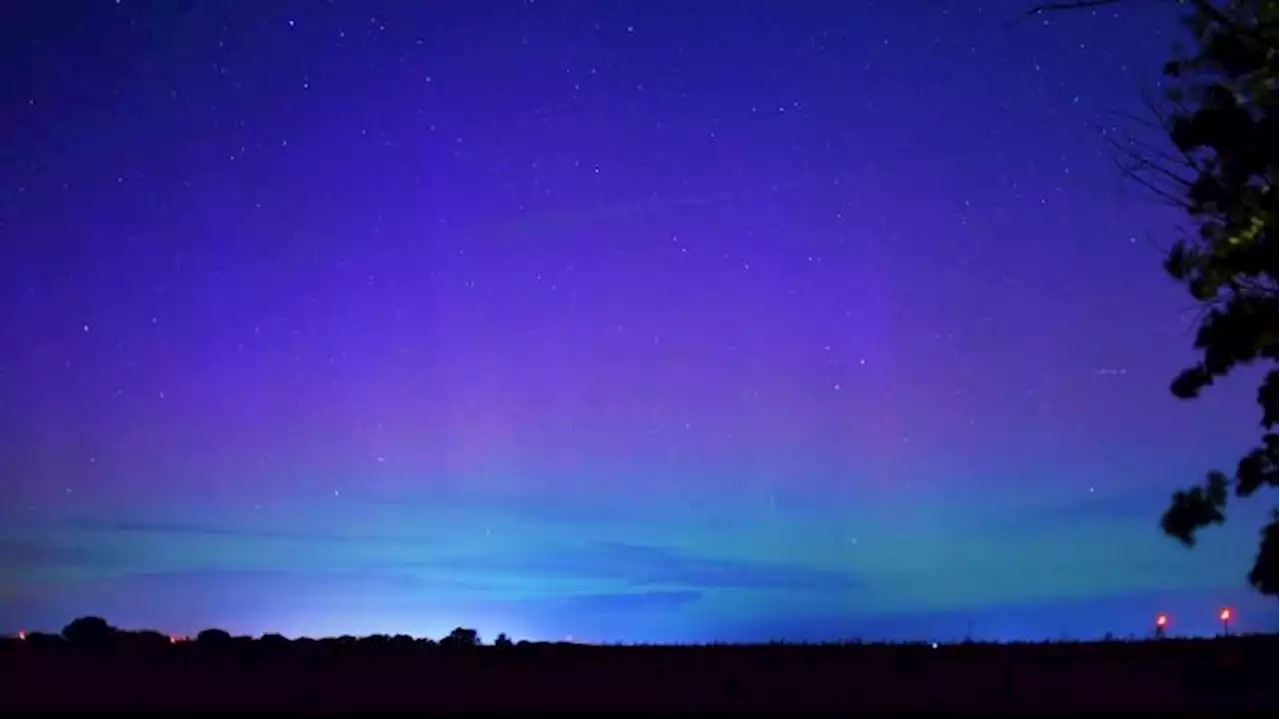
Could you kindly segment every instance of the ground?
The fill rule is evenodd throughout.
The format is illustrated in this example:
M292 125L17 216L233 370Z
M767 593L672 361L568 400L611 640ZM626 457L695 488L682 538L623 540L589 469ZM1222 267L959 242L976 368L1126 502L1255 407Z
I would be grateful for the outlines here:
M992 645L976 644L689 646L608 647L527 643L510 647L450 648L407 639L284 641L171 642L157 635L156 641L74 648L63 642L6 641L0 667L11 688L0 696L0 710L115 709L336 710L418 709L701 710L760 709L803 710L916 709L1201 710L1212 711L1277 710L1276 635L1261 635L1203 640Z

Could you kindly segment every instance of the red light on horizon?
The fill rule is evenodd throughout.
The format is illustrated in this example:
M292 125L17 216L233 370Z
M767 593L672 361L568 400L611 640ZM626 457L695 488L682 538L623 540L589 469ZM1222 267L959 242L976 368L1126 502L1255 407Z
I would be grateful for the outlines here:
M1168 622L1168 618L1166 614L1161 613L1156 616L1156 623L1158 627L1162 627L1166 626Z
M21 630L19 630L17 634L17 638L20 640L26 640L26 636L25 631Z
M1219 615L1221 621L1225 622L1230 620L1232 614L1230 608L1222 608Z

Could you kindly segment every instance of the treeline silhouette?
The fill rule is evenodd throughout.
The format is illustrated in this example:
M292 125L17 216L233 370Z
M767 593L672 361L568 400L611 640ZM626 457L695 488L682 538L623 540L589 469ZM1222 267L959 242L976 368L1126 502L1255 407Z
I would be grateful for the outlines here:
M0 671L10 689L0 694L0 711L61 710L761 710L1174 710L1277 711L1276 635L1247 635L1211 639L987 644L869 643L722 645L589 645L566 642L514 642L502 634L486 646L476 630L460 627L439 640L383 635L292 640L277 634L241 638L219 629L206 629L191 639L149 631L123 631L94 616L68 623L61 635L33 633L3 640Z

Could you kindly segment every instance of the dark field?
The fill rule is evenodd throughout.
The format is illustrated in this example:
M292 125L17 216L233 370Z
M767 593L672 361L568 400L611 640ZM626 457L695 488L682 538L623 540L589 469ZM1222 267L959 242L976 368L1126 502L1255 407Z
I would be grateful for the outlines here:
M58 641L5 641L0 669L7 688L0 696L0 710L129 709L269 709L603 710L746 709L1138 710L1181 709L1224 711L1277 709L1277 636L1267 635L1208 640L995 645L811 645L603 647L555 644L523 644L507 647L445 647L405 638L274 641L178 642L155 635L96 647L74 647Z

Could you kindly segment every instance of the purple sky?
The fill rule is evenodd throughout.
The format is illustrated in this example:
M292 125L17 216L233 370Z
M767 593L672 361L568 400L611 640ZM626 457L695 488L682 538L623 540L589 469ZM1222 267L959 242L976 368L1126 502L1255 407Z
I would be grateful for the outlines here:
M1218 605L1236 606L1241 629L1277 629L1275 602L1251 596L1244 582L1270 496L1239 507L1192 552L1160 534L1157 520L1172 491L1236 460L1257 438L1250 372L1187 404L1170 396L1167 383L1191 358L1192 301L1159 267L1181 218L1118 176L1103 133L1124 136L1181 32L1166 7L1144 2L1011 23L1030 2L718 0L151 3L103 0L61 6L32 0L11 4L0 32L0 124L0 487L0 630L56 628L80 613L172 631L441 634L459 624L517 636L633 640L877 637L1046 637L1146 633L1157 610L1170 611L1173 632L1214 632Z

